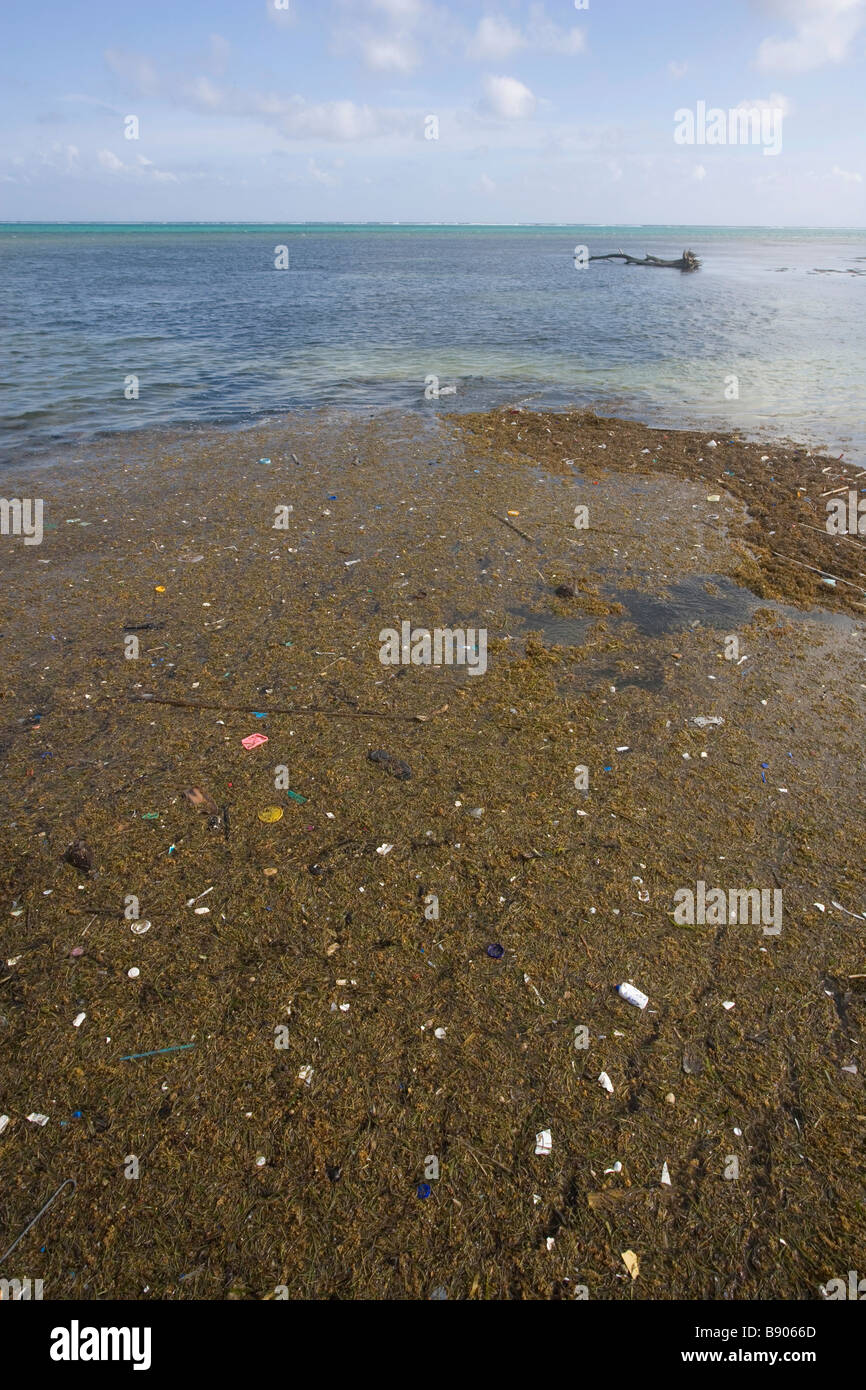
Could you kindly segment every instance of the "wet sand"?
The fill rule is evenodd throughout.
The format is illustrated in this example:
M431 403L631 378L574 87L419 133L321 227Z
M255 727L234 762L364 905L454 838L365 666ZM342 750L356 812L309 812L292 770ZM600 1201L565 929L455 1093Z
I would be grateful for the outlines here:
M0 978L0 1255L65 1178L75 1179L0 1271L45 1279L45 1298L369 1297L530 1298L821 1298L820 1285L857 1267L864 1236L860 1038L864 1009L861 728L866 657L858 546L823 535L823 490L846 485L855 467L784 448L596 418L507 412L467 417L299 415L238 431L188 430L100 441L80 464L13 475L4 493L45 498L44 543L0 538L3 780ZM487 628L487 670L381 665L379 632L407 620L415 627ZM697 884L782 889L783 926L677 924L673 894ZM643 1012L620 1000L613 987L629 979L650 998ZM404 781L367 756L380 749L410 766ZM90 873L63 860L76 840L93 852ZM150 929L136 935L123 911L132 895ZM194 786L214 804L198 812L182 794ZM536 1156L536 1135L547 1129L553 1149ZM575 767L588 767L589 789L575 789Z

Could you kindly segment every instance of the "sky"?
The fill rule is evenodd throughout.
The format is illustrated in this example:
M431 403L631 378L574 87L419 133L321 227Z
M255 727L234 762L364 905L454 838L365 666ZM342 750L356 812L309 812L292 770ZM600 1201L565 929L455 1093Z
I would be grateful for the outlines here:
M0 221L423 222L866 226L866 0L422 0L150 0L144 5L97 0L5 6L0 33ZM765 112L746 141L735 108ZM699 142L701 102L712 141Z

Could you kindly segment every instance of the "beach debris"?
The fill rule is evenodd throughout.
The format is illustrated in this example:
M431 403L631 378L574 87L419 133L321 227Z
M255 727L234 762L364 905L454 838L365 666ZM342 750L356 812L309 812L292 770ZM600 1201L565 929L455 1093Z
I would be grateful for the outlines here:
M258 811L258 819L262 822L268 824L276 823L282 818L284 813L281 807L272 805L264 807Z
M255 1162L257 1167L262 1167L266 1165L267 1161L266 1156L261 1153L257 1154Z
M636 1280L639 1275L639 1263L638 1256L631 1250L627 1250L621 1253L621 1257L632 1280Z
M0 1134L2 1134L7 1127L10 1122L10 1117L6 1114L0 1114Z
M725 1010L729 1011L735 1007L735 1001L730 1000L728 1001L723 1001L722 1006Z
M305 804L308 799L299 793L289 789L286 789L286 795L299 804ZM329 815L329 818L333 819L333 815Z
M709 494L706 500L709 502L716 502L721 501L720 494Z
M562 584L557 587L554 592L557 597L564 599L573 599L575 596L575 591L570 585Z
M598 1081L607 1092L612 1094L614 1090L613 1084L610 1078L606 1072L602 1071L598 1077Z
M137 1054L129 1054L121 1056L119 1060L135 1060L177 1051L191 1049L195 1047L195 1043L187 1043L189 1044L171 1045L157 1049Z
M673 1092L668 1092L665 1096L665 1102L671 1105L675 1105L676 1101L676 1098Z
M32 1112L25 1117L30 1122L43 1127L48 1123L49 1116L38 1112Z
M705 447L712 448L718 447L718 442L712 439L707 442Z
M723 725L725 721L723 717L717 716L697 716L692 719L693 723L699 727L716 726Z
M664 1161L660 1180L661 1185L672 1186L672 1184L669 1172L667 1161Z
M133 979L140 977L140 969L137 967L131 967L127 972L128 978Z
M75 1028L79 1028L86 1018L86 1012L80 1012L73 1021L73 1025Z
M94 860L93 853L83 840L77 840L69 846L63 857L65 861L80 871L89 873L92 869Z
M858 1069L856 1064L849 1064L841 1066L841 1070L848 1073L856 1075L858 1073Z
M544 1005L545 1002L540 993L528 975L524 971L524 983L528 985L531 988L541 1004Z
M137 935L144 935L151 927L151 922L146 919L130 922L130 928L133 933ZM80 952L81 948L73 948Z
M423 1200L430 1197L432 1191L431 1184L424 1182L417 1184L416 1193L418 1198Z
M866 922L866 918L859 914L852 912L845 908L835 900L831 900L831 905L845 914Z
M16 1239L0 1257L0 1264L2 1264L29 1231L50 1207L66 1186L71 1185L74 1191L77 1185L75 1180L70 1178L65 1180L56 1190Z
M308 1064L304 1064L300 1069L298 1073L298 1079L308 1086L311 1084L314 1073L313 1067Z
M643 259L634 257L620 250L615 253L598 254L589 256L587 261L602 260L621 260L628 265L668 268L675 268L685 272L692 272L698 270L701 262L692 250L684 250L681 257L677 259L663 259L646 253Z
M613 1166L604 1170L604 1174L607 1175L612 1173L617 1174L622 1171L622 1165L621 1161L616 1161Z
M484 808L479 807L468 809L467 814L474 819L481 819L484 814Z
M545 1156L549 1155L552 1150L552 1135L550 1129L546 1129L536 1133L536 1143L534 1151L536 1155Z
M495 943L487 946L486 951L487 955L493 959L497 960L502 958L504 954L504 948L501 944Z
M376 853L383 857L390 853L394 847L393 843L384 842L376 848Z
M207 794L197 787L191 787L184 790L183 795L190 805L198 811L209 814L218 814L218 808L216 804Z
M695 1047L688 1046L683 1050L682 1063L682 1069L685 1074L690 1075L700 1075L703 1070L703 1059L700 1053Z
M648 996L631 984L627 982L622 982L617 987L617 991L621 998L625 1000L641 1010L645 1009L648 1003Z
M256 732L247 736L241 740L242 745L245 749L250 750L262 745L268 741L268 736Z
M444 1040L447 1030L445 1027L439 1027L434 1030L434 1036L439 1040Z
M409 780L412 775L411 770L406 762L395 757L384 750L373 750L367 753L367 760L379 764L387 774L399 780Z

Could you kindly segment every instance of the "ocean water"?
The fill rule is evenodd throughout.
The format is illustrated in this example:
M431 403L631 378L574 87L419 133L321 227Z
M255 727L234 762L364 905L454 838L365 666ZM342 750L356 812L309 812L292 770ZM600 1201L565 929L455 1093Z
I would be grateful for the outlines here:
M789 437L866 459L863 387L866 365L866 232L719 228L96 225L0 225L0 462L52 457L105 432L207 422L237 423L299 408L478 410L506 403L558 410L577 405L657 423L739 429L755 437ZM580 244L594 254L617 250L673 257L689 246L703 261L697 274L600 262L575 270L574 249ZM425 398L425 382L434 375L449 392ZM288 247L289 269L275 269L275 247Z

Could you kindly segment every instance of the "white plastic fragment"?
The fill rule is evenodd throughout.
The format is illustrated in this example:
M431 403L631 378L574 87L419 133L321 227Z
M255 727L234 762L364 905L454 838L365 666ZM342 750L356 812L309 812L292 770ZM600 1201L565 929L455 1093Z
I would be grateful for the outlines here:
M613 1084L607 1073L603 1071L599 1076L598 1080L605 1090L612 1094L614 1090Z
M73 1027L79 1028L86 1018L86 1012L80 1012L73 1021Z
M442 1040L445 1038L447 1030L443 1027L439 1027L434 1030L434 1035L437 1039Z
M27 1120L33 1123L44 1127L48 1122L49 1116L35 1112L34 1112L26 1116Z
M859 1072L856 1064L851 1064L842 1066L841 1070L855 1075Z
M692 719L692 722L699 727L703 727L715 725L721 725L725 722L723 717L715 716L697 716Z
M660 1180L663 1185L672 1186L672 1185L667 1162L664 1161Z
M7 1126L8 1126L10 1117L3 1113L0 1117L0 1133L1 1135Z
M617 991L620 996L628 1002L642 1010L648 1005L648 996L631 984L627 982L623 982L617 986Z
M128 970L127 974L129 978L134 979L140 977L140 969L137 967L133 967Z
M298 1079L310 1086L314 1072L313 1066L306 1064L299 1069Z
M622 1170L622 1164L620 1161L616 1161L613 1166L609 1168L604 1170L605 1175L612 1173L620 1173Z
M376 851L379 855L384 857L394 848L394 844L385 842L379 846L378 846Z
M552 1150L552 1135L550 1130L546 1129L537 1133L536 1140L535 1154L545 1156L550 1154Z
M728 1001L723 1001L722 1007L728 1011L732 1009L735 1005L735 1001L730 1000Z
M130 923L130 927L132 932L137 935L143 935L151 928L151 921L144 919Z

